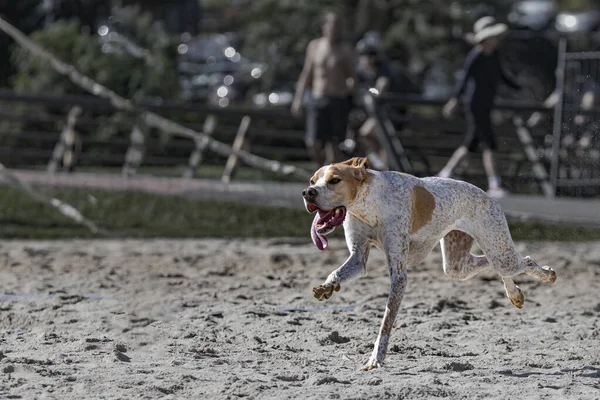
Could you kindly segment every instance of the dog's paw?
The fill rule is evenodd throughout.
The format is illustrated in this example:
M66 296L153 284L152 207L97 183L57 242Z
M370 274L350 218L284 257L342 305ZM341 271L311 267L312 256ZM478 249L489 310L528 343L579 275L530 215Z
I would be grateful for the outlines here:
M376 358L370 358L368 362L362 367L361 366L361 371L370 371L377 368L381 368L383 363Z
M556 281L557 277L556 273L551 267L547 266L543 266L542 269L547 272L546 283L554 284Z
M510 300L512 304L516 307L520 309L523 307L524 303L525 300L524 295L520 288L517 285L518 292L509 297Z
M337 292L340 290L340 284L335 281L331 283L325 283L325 284L314 287L313 290L314 297L321 301L327 299L331 297L334 291Z

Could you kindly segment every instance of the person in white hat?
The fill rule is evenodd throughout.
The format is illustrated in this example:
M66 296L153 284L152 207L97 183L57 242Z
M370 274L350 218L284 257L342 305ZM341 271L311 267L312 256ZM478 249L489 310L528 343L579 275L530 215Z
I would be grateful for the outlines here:
M517 90L522 89L502 68L497 52L497 48L508 29L505 24L499 23L492 17L486 15L475 22L473 33L469 36L475 46L468 55L464 67L462 79L458 83L454 95L444 107L443 112L446 117L452 117L457 107L459 98L465 94L465 113L468 126L468 130L464 143L454 153L444 168L437 175L441 177L450 177L454 168L471 153L479 147L483 150L483 161L488 180L489 188L488 193L494 197L503 197L507 192L502 188L500 178L497 172L494 157L496 146L490 116L496 94L498 84L501 79L511 87Z

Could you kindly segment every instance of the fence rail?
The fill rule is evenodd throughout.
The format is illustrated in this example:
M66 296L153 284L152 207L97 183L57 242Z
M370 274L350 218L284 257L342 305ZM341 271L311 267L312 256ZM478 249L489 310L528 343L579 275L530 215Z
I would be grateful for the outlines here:
M10 157L6 163L20 165L19 160L32 164L46 165L52 153L52 148L59 139L60 133L67 121L65 115L72 106L79 106L83 110L75 128L82 137L83 151L79 159L79 165L119 166L124 164L126 154L131 142L129 135L136 122L134 115L127 115L114 122L115 128L121 130L121 134L104 138L96 131L114 123L108 118L117 111L107 100L85 95L51 95L17 94L0 90L0 99L7 109L21 107L21 112L3 112L11 116L6 120L16 124L16 128L0 127L0 135L13 142L0 145L0 153ZM141 110L148 109L177 121L181 126L202 130L204 120L211 114L218 122L211 137L221 142L233 144L240 121L247 115L252 119L250 149L252 153L283 162L307 162L310 158L304 146L303 121L292 117L288 110L280 109L219 108L200 104L139 102ZM408 112L407 116L390 121L398 128L397 135L416 174L421 176L435 173L455 148L462 143L464 123L461 119L446 120L441 117L440 108L444 101L411 96L389 95L374 99L377 107L384 103L396 108L406 108ZM176 136L161 137L158 131L145 139L142 166L188 165L190 156L196 146L193 140ZM515 184L535 185L533 177L518 164L525 162L524 152L519 148L519 141L509 117L497 126L500 145L499 159L512 166L504 170L514 176L504 176ZM552 111L537 104L509 103L498 103L497 111L525 114L535 110L545 113ZM472 167L462 172L465 177L476 181L483 177L478 160L473 160ZM205 154L202 162L225 164L224 159ZM28 112L34 106L48 111L37 113ZM399 164L401 170L406 170L406 165Z
M83 108L75 129L81 136L83 150L78 159L79 166L123 166L130 143L129 134L135 124L135 115L125 115L113 122L111 118L117 111L109 101L85 95L18 94L0 90L0 100L4 106L2 113L7 116L0 125L0 155L8 166L46 165L52 157L52 149L59 140L60 134L66 123L66 114L72 106ZM212 114L219 122L211 137L220 142L233 144L240 121L246 116L251 116L251 137L247 149L259 156L280 162L303 163L310 161L303 142L303 120L292 118L287 109L220 108L199 104L145 102L140 102L140 108L168 116L186 129L202 131L205 118ZM460 118L449 120L441 118L440 107L445 100L424 98L411 95L387 95L374 99L378 109L383 103L394 109L404 109L408 112L403 116L389 119L398 132L390 133L399 139L412 172L419 176L435 174L463 139L464 123ZM553 131L549 125L528 133L529 137L522 138L523 128L512 123L515 118L525 120L533 111L547 115L550 124L554 110L535 103L497 102L495 111L500 120L496 125L499 147L498 157L503 177L513 191L542 191L548 195L545 182L540 181L540 167L547 167L549 172L552 151L544 146L544 138ZM187 166L196 146L195 141L187 137L172 136L162 137L160 132L154 132L144 140L142 166ZM459 175L477 184L486 184L480 161L475 158ZM597 186L597 178L568 180L562 177L556 180L557 187ZM208 153L202 156L203 163L224 165L226 158ZM104 138L97 131L110 125L122 133ZM407 170L406 165L398 164L400 170ZM538 154L538 160L532 160L531 154ZM572 104L564 110L576 109ZM593 162L588 168L598 168Z

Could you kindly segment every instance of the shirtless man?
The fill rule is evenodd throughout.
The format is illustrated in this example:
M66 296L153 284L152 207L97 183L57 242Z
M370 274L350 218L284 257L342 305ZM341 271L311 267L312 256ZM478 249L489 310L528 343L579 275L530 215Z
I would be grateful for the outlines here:
M314 159L320 167L328 163L341 161L342 157L338 144L345 139L349 112L349 98L353 91L355 71L355 62L352 47L341 40L341 25L340 17L331 11L324 15L322 28L323 36L310 42L307 47L304 66L299 78L291 111L296 117L301 114L303 97L308 86L312 89L312 100L307 111L307 123L306 144ZM325 144L331 145L333 160L326 161Z

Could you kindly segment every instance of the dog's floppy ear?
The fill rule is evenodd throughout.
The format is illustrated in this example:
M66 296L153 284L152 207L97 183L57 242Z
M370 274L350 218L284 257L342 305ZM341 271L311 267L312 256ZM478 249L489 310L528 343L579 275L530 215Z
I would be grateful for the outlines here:
M362 181L366 178L367 174L366 169L370 167L369 160L365 157L354 157L342 163L342 164L347 165L354 167L354 172L353 170L354 175L357 180Z
M358 167L370 168L370 164L367 158L365 157L355 157L341 163L343 164Z

